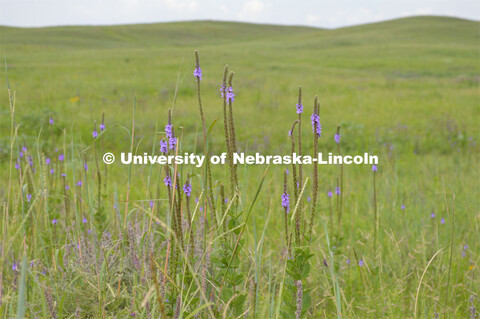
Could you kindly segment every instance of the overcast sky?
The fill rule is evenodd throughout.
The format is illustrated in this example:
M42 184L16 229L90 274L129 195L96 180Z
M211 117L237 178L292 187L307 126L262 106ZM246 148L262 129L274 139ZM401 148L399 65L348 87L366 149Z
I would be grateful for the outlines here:
M104 25L194 20L221 20L276 24L303 25L331 28L359 24L415 15L441 15L461 17L476 20L480 20L480 0L474 0L300 0L126 0L0 0L0 25L19 26L88 25Z

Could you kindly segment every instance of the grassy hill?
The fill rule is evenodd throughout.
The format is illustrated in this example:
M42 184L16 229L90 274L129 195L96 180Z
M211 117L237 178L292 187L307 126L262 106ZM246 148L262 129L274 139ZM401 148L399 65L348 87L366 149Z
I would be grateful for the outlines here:
M28 272L28 314L72 314L81 308L81 316L98 317L105 312L123 317L136 313L142 318L151 309L158 317L158 307L151 297L152 308L141 306L145 297L156 295L148 271L149 236L139 231L152 225L156 258L162 268L168 258L163 228L154 226L145 212L152 212L167 224L170 208L164 182L166 167L111 165L106 168L94 165L100 148L91 136L105 112L106 130L102 135L101 150L118 154L131 148L132 107L136 101L134 150L138 153L150 152L164 136L168 108L172 108L175 131L182 139L182 152L199 152L203 144L194 73L194 49L199 49L202 72L202 97L210 151L217 155L225 150L222 101L219 90L226 63L234 73L236 136L239 150L267 154L289 154L291 145L287 133L296 117L298 86L303 86L303 150L311 153L313 143L310 122L314 95L319 97L322 134L318 141L320 152L339 152L333 136L341 123L341 149L344 154L375 153L381 158L377 174L366 166L346 166L341 174L338 165L319 168L318 216L313 227L311 274L305 281L305 294L313 296L307 317L336 317L340 304L344 317L413 317L414 306L422 318L444 312L449 317L467 317L478 288L479 217L480 91L480 22L452 18L424 16L330 30L313 28L206 21L100 27L0 28L0 52L6 60L8 72L0 70L0 175L3 185L8 185L10 153L10 116L6 86L16 90L15 124L19 125L13 160L17 160L22 145L26 146L39 168L28 181L18 178L21 171L12 169L12 221L0 226L0 238L12 238L7 247L13 247L5 260L4 292L0 314L12 318L16 309L18 273L15 267L23 252L20 234L25 190L34 198L26 206L36 222L27 224L28 261L40 266ZM231 289L220 296L214 283L210 293L224 305L235 292L248 294L249 304L253 293L258 318L268 318L289 303L295 308L297 288L281 276L297 261L285 259L283 210L280 204L285 166L270 166L258 198L254 192L266 169L265 165L239 167L241 205L232 210L245 213L245 207L256 202L239 251L238 278L228 279ZM113 261L99 268L94 257L74 257L73 267L61 266L78 243L88 244L99 252L109 248ZM196 288L186 291L183 299L176 299L177 291L167 282L170 299L166 305L171 316L178 301L192 317L194 310L209 301L205 298L199 300ZM193 198L206 194L204 170L181 166L181 184L192 173ZM229 170L220 165L213 167L213 192L218 202L220 182L230 191ZM302 215L309 215L312 190L311 178L305 190ZM218 256L226 245L211 233L212 256ZM75 212L76 227L69 238L65 232L70 222L64 212ZM210 283L222 270L219 259L212 258ZM181 271L171 277L204 289ZM87 234L88 226L103 236L99 246ZM120 233L124 210L126 220L137 228ZM290 300L285 303L277 294L285 282ZM197 213L194 228L206 231ZM341 195L326 196L341 183ZM60 151L66 154L64 163L56 160ZM5 203L7 188L2 187L0 197ZM327 247L327 233L336 247ZM306 167L304 176L312 177L311 167ZM343 207L343 222L333 223L341 213ZM63 181L58 172L63 169L68 174ZM208 245L199 233L200 247ZM246 309L239 306L236 318ZM72 186L67 193L62 182ZM293 204L292 183L288 187ZM52 158L48 165L42 155ZM51 306L52 292L57 303Z

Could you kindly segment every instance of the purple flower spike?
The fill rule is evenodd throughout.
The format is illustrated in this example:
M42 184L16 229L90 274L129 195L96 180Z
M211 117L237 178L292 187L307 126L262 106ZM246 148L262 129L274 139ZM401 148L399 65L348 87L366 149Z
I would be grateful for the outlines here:
M63 160L64 162L64 154L59 154L58 159L58 160L62 162Z
M69 190L69 186L67 184L65 187L66 190Z
M335 189L335 194L340 195L341 191L340 192L340 187L337 186Z
M282 203L282 207L286 208L288 213L289 210L289 206L290 202L289 198L289 194L285 193L283 193L281 197Z
M50 158L46 158L46 165L49 165L51 161Z
M24 146L23 145L22 150L23 152L27 152L27 148Z
M333 195L331 191L329 189L328 193L327 193L329 198L331 198Z
M104 123L101 123L100 126L100 130L103 131L104 131L106 127Z
M15 163L15 169L19 170L20 169L20 165L18 161Z
M183 190L186 196L189 197L191 196L192 187L188 182L183 186Z
M430 217L433 218L435 218L435 214L432 212Z
M350 265L350 259L347 259L346 263L348 264L346 265Z
M150 208L153 208L154 206L154 202L150 200L149 203Z
M21 150L19 153L20 158L23 158L23 153Z
M30 202L32 198L32 195L31 194L27 194L26 199L27 197L27 202Z
M445 219L443 218L441 218L441 224L445 224Z
M320 123L320 119L319 115L314 113L314 114L311 115L311 122L314 135L316 133L319 138L321 135L321 130L322 128Z
M50 170L50 174L54 175L52 174L54 174L54 170L52 167Z
M340 140L340 134L335 134L334 139L337 144L339 144Z
M227 89L226 98L227 96L227 102L229 102L233 103L233 102L235 99L235 95L233 91L233 87L229 86Z
M86 162L84 164L84 170L87 171L88 171L88 166Z
M297 103L299 104L296 104L296 112L297 114L301 114L303 111L303 105L301 103Z
M372 166L372 171L375 172L377 172L377 166L375 165Z
M175 137L171 137L170 139L169 137L169 147L172 151L173 149L174 151L176 144L177 141Z
M19 270L18 269L18 264L15 262L13 262L12 266L12 270L15 271Z
M194 77L198 78L196 79L198 80L202 80L202 72L200 67L198 67L200 66L196 67L193 73Z
M97 138L98 134L95 128L92 134L93 138Z
M54 218L52 221L52 224L55 224L53 225L57 224L57 219Z
M169 152L168 151L167 147L167 143L163 138L160 142L160 152L165 153Z
M82 186L82 182L83 181L79 180L76 185L78 186Z
M402 210L405 210L405 204L402 204L401 207Z
M49 120L49 124L52 125L54 124L54 121L52 117L50 117Z
M364 263L364 262L362 259L358 261L360 262L358 263L360 267L363 267Z
M164 180L165 185L169 187L172 187L172 181L170 177L171 176L166 176Z
M82 221L84 225L86 222L87 224L87 219L84 217Z

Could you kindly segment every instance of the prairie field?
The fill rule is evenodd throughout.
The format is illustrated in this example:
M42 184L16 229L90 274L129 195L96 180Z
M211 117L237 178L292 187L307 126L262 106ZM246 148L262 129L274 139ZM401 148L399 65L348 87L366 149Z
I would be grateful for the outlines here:
M0 52L4 65L0 72L0 170L1 228L0 313L2 318L396 318L477 318L480 306L480 22L446 17L422 16L336 29L203 21L136 25L29 28L0 27ZM379 165L234 165L229 159L225 165L121 165L120 153L219 155L224 152L271 155L289 155L293 152L307 154L376 154ZM106 151L116 155L116 162L108 166L101 160ZM300 87L303 112L298 113Z

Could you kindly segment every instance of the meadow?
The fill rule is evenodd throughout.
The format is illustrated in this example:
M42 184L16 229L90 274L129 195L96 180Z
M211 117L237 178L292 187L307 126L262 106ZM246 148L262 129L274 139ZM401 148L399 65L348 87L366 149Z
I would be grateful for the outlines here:
M1 226L0 311L2 318L240 318L438 318L476 318L480 302L480 210L479 130L480 116L480 23L454 18L424 16L331 30L311 28L206 21L102 27L0 28L1 54L5 64L0 77L0 170ZM303 153L377 154L379 165L305 165L202 165L106 165L101 161L104 153L132 152L136 154L189 153L208 155L237 152L286 155L301 149ZM318 115L319 123L311 120L312 113ZM303 104L303 113L297 114L298 104ZM313 134L321 124L321 135Z

